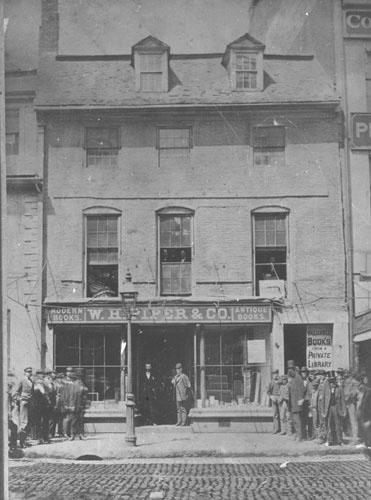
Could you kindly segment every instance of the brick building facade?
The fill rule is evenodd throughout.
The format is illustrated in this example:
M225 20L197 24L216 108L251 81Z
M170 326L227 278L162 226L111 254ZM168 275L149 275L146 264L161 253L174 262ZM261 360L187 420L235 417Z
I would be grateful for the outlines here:
M64 9L55 1L44 1L36 106L39 126L44 130L45 151L44 200L45 213L44 242L48 266L44 268L45 341L58 371L69 365L85 367L91 400L121 403L125 395L126 321L119 291L129 268L139 296L133 331L135 392L140 396L144 362L151 361L166 386L175 363L181 361L193 382L200 407L216 401L228 404L253 402L265 404L265 387L273 367L284 372L288 359L294 359L298 365L329 369L349 366L349 342L346 297L342 172L342 138L339 132L339 100L325 71L313 55L269 54L262 43L248 34L236 33L219 51L173 53L172 38L147 36L122 45L120 54L103 52L89 54L61 51L59 36Z

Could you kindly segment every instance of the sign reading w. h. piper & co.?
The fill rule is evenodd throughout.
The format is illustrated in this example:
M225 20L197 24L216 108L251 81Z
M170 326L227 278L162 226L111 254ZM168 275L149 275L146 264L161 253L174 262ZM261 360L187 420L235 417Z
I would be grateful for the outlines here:
M137 306L133 320L138 323L215 323L222 322L226 323L230 322L237 323L264 323L271 322L271 304L249 305L205 305L197 306L186 304L188 305L142 306L144 305ZM88 306L74 307L52 307L48 309L48 324L75 324L86 323L91 324L96 323L100 324L105 323L109 324L122 323L128 321L124 307L106 306Z

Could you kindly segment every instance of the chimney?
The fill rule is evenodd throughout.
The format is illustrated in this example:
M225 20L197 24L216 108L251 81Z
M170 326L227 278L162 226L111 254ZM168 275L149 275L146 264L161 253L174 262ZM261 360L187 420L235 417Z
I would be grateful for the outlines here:
M58 4L58 0L42 0L42 13L41 17L40 38L40 53L51 52L58 53L59 28L59 21Z

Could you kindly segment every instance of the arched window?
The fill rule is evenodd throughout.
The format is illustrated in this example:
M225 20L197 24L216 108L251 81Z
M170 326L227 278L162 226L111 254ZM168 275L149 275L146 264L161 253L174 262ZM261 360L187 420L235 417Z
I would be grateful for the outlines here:
M118 223L121 212L115 209L107 207L92 207L84 211L85 227L85 284L86 296L94 298L109 297L117 297L118 293L119 267L118 263L119 253L119 225Z
M180 207L173 207L163 209L157 212L158 220L158 236L159 271L160 295L190 295L192 291L192 272L193 250L192 224L194 212L188 209Z
M286 282L287 278L288 250L288 218L289 210L283 207L275 206L263 207L253 210L254 259L255 289L256 295L263 295L267 293L264 281L271 280L278 280ZM279 288L277 284L278 290L272 290L272 294L278 294Z

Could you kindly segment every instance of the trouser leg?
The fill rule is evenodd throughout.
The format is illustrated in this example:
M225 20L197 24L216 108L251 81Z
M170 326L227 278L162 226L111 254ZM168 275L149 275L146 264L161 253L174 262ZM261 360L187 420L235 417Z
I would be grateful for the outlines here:
M182 421L181 410L181 402L179 401L176 402L177 412L177 421L176 425L181 425Z
M352 404L347 405L347 411L349 418L351 429L351 433L353 440L357 440L358 438L359 431L358 426L358 421L356 411L356 406L354 403L350 403Z
M276 433L280 432L281 428L280 416L279 409L279 405L278 401L272 401L273 409L273 429L274 433Z
M63 434L69 437L71 436L71 412L67 412L64 417L63 424Z
M293 421L294 421L296 437L301 440L303 435L303 431L302 420L301 412L294 412L292 413L293 417Z
M9 436L9 444L10 448L15 448L17 445L17 440L18 428L16 424L10 419L8 420Z

